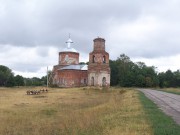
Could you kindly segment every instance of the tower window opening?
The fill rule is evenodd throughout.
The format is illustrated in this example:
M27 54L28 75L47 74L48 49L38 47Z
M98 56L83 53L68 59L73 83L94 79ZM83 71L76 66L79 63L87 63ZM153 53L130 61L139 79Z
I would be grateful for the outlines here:
M103 63L106 63L106 58L107 57L103 56Z
M93 58L92 62L95 63L95 56L93 54Z

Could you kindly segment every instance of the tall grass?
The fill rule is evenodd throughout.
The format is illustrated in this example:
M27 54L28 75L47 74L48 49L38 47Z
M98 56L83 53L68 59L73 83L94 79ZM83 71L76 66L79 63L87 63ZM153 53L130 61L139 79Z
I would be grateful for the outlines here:
M153 133L148 122L147 121L146 116L138 97L138 92L133 90L123 89L116 89L112 88L109 90L94 90L89 88L81 89L83 88L63 89L52 89L47 93L43 93L40 95L25 95L26 88L8 89L4 89L0 88L0 135L150 135Z

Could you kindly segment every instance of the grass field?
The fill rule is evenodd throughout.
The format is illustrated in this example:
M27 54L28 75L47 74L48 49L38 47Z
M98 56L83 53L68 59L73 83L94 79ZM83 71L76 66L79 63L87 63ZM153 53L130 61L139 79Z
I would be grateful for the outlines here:
M109 91L95 90L88 88L59 89L50 89L48 93L42 93L39 95L26 95L27 88L0 88L0 135L152 135L153 131L147 119L140 100L139 101L138 92L133 90L113 88Z
M158 89L162 91L171 93L180 95L180 88L165 88L161 89Z

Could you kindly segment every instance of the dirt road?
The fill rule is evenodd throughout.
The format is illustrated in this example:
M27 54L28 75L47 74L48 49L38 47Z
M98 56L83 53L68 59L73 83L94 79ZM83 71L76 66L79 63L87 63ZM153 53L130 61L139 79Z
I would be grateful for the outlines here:
M138 89L142 92L150 99L159 106L161 110L166 114L170 116L174 119L174 121L180 125L180 95L173 94L159 91L155 90L147 89Z

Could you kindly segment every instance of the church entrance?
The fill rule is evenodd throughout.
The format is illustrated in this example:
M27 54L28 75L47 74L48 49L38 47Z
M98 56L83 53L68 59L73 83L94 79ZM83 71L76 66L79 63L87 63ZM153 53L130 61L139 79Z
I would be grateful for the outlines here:
M106 78L104 76L102 80L102 85L103 87L106 86Z
M94 86L94 77L91 77L91 86Z

